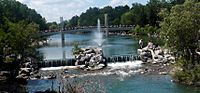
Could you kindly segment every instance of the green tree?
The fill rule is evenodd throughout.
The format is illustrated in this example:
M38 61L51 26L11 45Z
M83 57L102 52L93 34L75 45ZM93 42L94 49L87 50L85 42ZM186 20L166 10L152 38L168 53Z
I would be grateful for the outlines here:
M55 22L50 22L48 23L47 24L49 30L59 29L59 25Z
M79 18L76 14L76 16L74 16L69 20L69 24L71 27L75 27L78 26L78 22Z
M15 0L0 0L0 13L1 11L0 16L1 16L0 21L0 25L4 24L5 20L6 22L5 18L14 23L24 20L28 22L28 23L32 23L33 22L39 24L40 28L40 30L44 30L47 29L46 20L39 14L33 9L28 8L26 5L22 4L19 2Z
M92 8L91 7L87 10L86 11L86 12L81 14L80 16L79 23L80 21L80 26L93 26L97 24L96 22L97 20L100 16L100 12L99 8L96 7Z
M199 26L200 20L200 14L199 16L200 10L200 3L191 2L187 1L189 2L186 2L182 5L177 5L172 8L170 14L167 15L165 14L164 20L161 24L161 30L164 31L164 35L166 39L167 44L174 49L180 52L179 56L180 55L185 57L187 61L191 61L194 66L195 62L194 58L195 54L195 49L197 49L198 43L197 44L198 38L198 32L200 29L200 24ZM161 14L166 13L170 13L168 12L162 12Z
M130 25L134 24L135 20L134 20L136 16L132 13L130 12L126 12L128 13L123 14L121 18L121 24Z
M145 33L144 32L144 28L139 26L138 24L137 26L136 26L132 29L131 29L130 33L132 33L136 35L144 35Z
M132 13L135 15L134 18L134 24L136 25L145 26L143 25L147 24L146 13L145 6L141 4L137 3L133 3L135 4L132 4L132 7L130 11Z
M172 8L170 11L164 10L160 13L164 18L162 23L161 24L161 31L163 31L162 33L166 41L167 46L168 46L178 54L176 62L176 69L174 73L173 74L173 78L177 81L183 83L190 84L195 84L198 82L200 82L200 76L199 72L200 70L199 55L197 55L196 50L197 48L198 50L198 42L199 36L198 36L200 28L200 3L197 3L193 0L188 0L182 5L177 5L173 7Z
M158 34L158 32L157 27L149 26L150 25L145 25L144 29L144 33L147 34L149 33L151 35Z
M8 28L9 33L7 33L7 44L9 44L8 46L12 48L12 52L17 55L21 55L22 57L22 59L26 57L27 57L25 52L27 48L28 49L31 48L32 43L37 41L38 37L38 32L39 26L37 24L33 23L27 24L28 23L21 21L23 22L15 23L10 22L8 23L9 27L9 30Z
M120 23L121 17L122 15L130 10L129 6L125 5L126 6L119 6L114 8L113 12L110 13L113 14L108 17L110 18L111 16L111 19L110 19L112 23L110 24L115 25L119 25ZM108 14L110 14L109 12Z

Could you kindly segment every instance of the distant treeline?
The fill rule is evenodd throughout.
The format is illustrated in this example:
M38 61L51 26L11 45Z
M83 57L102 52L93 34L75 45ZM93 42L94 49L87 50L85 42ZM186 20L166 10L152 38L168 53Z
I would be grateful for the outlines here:
M158 14L162 8L166 8L169 9L173 6L177 4L182 4L186 1L184 0L151 0L145 5L143 5L139 3L134 3L133 2L132 7L126 6L128 5L122 6L118 6L114 8L110 6L107 6L103 8L99 8L95 7L91 8L91 7L80 15L81 16L74 16L69 20L65 21L65 27L88 26L95 26L98 18L101 20L101 24L104 24L104 14L108 14L108 19L109 25L137 25L144 26L148 24L152 26L158 26L161 19L158 15ZM50 28L55 28L56 23L55 22L53 23L49 23Z

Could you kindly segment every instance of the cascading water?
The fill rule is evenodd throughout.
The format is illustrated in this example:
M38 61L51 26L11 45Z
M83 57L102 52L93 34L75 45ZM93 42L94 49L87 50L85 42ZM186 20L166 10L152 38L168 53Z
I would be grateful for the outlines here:
M95 34L95 38L94 41L99 45L97 46L101 47L104 41L103 37L103 33L101 33L101 29L100 20L99 18L97 21L97 30Z

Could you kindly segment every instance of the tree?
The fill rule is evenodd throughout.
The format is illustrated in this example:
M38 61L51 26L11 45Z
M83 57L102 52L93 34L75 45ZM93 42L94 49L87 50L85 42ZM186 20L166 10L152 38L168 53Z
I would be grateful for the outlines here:
M173 7L172 8L170 12L166 10L164 10L160 13L164 18L163 22L161 24L161 31L163 31L163 35L166 41L167 45L173 49L174 50L176 50L178 55L186 60L186 62L188 63L184 64L184 68L189 69L193 68L197 62L199 60L195 60L195 55L196 55L195 51L198 47L198 32L200 29L200 7L200 3L195 3L194 1L190 0L191 1L187 1L182 5L177 5Z
M135 20L134 24L136 25L145 26L143 25L147 24L146 14L145 10L145 6L143 6L143 5L138 3L134 3L133 5L132 3L132 7L130 11L132 13L136 16L134 16L134 22Z
M139 26L140 25L136 25L133 29L132 28L130 32L136 35L144 35L145 33L144 32L144 28Z
M180 4L182 4L186 1L184 0L170 0L173 5Z
M31 46L33 42L37 41L38 37L38 32L39 26L37 24L33 23L28 24L25 22L22 21L18 23L14 23L10 22L8 23L9 27L8 31L10 32L8 33L7 34L7 38L6 43L5 45L9 44L8 46L12 48L12 53L16 55L21 55L22 57L22 59L26 57L27 57L25 52L27 48L28 49L32 47L33 46Z
M130 25L134 24L136 16L132 13L130 12L126 12L128 13L123 14L121 18L121 24Z
M47 22L48 29L51 30L59 29L59 25L55 22L49 22L48 24Z
M87 10L86 11L86 12L81 14L80 17L79 21L81 26L92 26L96 25L96 22L99 17L100 17L100 13L99 8L96 7L92 8L91 7Z
M130 10L129 6L125 5L126 6L119 6L114 8L113 12L111 12L112 14L113 15L109 16L111 23L111 24L115 25L119 25L120 23L121 17L122 15ZM108 12L108 14L109 14L109 13ZM111 18L110 19L110 17L111 17Z
M69 24L71 27L75 27L78 26L78 22L79 18L76 14L76 16L74 16L69 20Z
M33 9L28 8L26 5L22 4L19 2L15 0L0 0L0 13L1 11L0 16L1 16L0 19L0 25L3 25L6 20L5 19L5 18L14 23L24 20L29 23L33 23L32 22L39 24L40 28L38 29L43 30L47 29L46 20L39 14Z

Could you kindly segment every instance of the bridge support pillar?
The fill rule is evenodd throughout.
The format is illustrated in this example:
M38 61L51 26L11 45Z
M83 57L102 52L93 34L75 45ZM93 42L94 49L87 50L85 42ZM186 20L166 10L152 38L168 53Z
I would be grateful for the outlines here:
M64 26L63 17L60 17L60 26L61 38L61 43L63 48L65 45L65 41L64 34L63 29L64 31Z
M62 54L63 58L61 59L66 60L66 52L63 48L63 56Z
M108 32L108 14L104 14L105 21L104 19L105 23L104 22L105 27L105 30L106 34L105 32L106 36L107 37L109 33Z

